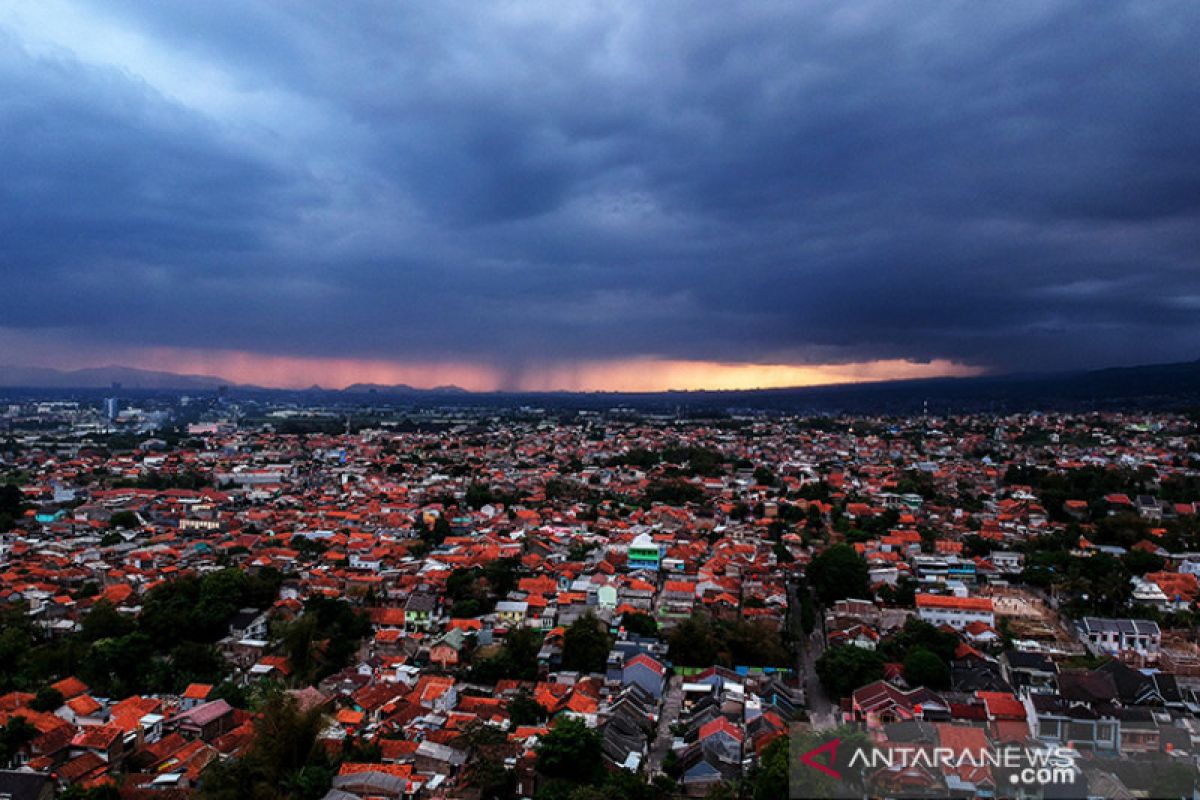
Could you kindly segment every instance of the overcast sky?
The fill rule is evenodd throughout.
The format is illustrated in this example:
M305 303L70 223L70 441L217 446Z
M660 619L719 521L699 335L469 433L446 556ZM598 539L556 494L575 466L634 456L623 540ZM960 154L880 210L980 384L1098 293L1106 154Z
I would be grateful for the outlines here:
M244 0L89 2L41 0L0 9L0 271L4 286L0 362L74 366L114 362L262 374L279 384L394 378L528 388L625 386L614 370L693 369L683 383L725 385L738 368L754 382L771 369L782 383L844 369L868 376L1087 367L1200 358L1200 2L881 2L315 3Z

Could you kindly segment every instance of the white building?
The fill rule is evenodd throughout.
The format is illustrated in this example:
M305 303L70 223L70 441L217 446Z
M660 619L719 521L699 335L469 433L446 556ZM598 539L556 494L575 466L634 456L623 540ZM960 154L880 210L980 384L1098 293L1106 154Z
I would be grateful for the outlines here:
M927 594L918 594L916 600L918 615L921 619L935 626L947 625L959 631L975 622L981 622L992 628L995 624L993 603L991 598L977 597L955 597Z

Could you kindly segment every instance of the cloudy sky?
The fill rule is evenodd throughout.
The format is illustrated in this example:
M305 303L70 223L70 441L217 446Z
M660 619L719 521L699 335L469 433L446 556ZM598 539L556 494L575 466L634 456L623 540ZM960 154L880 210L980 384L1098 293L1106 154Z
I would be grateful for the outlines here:
M886 2L310 3L249 0L38 2L0 8L0 363L69 367L118 363L280 385L342 385L357 380L487 388L663 388L754 386L995 371L1102 366L1200 358L1200 6L1197 2Z

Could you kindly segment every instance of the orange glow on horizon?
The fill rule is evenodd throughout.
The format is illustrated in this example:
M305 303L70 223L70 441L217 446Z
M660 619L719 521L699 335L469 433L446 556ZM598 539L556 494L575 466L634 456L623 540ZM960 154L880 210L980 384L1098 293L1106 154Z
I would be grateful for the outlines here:
M397 362L381 360L283 356L237 351L206 351L172 348L153 348L131 355L127 363L140 368L180 373L218 376L233 382L280 388L302 388L314 385L339 389L355 383L406 384L419 388L453 385L472 391L516 390L521 391L578 391L649 392L675 390L726 390L779 388L937 377L961 377L982 374L984 369L942 359L921 363L895 359L836 364L801 365L737 363L664 359L651 357L554 363L526 368L514 375L492 365L468 362Z

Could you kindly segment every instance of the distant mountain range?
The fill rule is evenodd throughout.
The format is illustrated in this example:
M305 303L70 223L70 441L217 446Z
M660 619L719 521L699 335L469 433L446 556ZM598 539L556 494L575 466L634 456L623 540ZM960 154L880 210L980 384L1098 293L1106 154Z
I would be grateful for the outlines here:
M155 371L115 365L67 371L49 368L31 367L0 366L0 386L9 387L78 389L107 388L118 382L122 388L157 390L202 390L234 385L229 381L215 376L182 374L162 371Z
M44 368L0 367L0 387L25 390L110 390L119 383L122 391L207 391L225 387L240 394L353 401L407 400L443 404L486 403L511 406L530 404L555 407L606 408L622 405L659 409L709 409L750 408L793 411L879 413L909 413L927 406L931 412L962 411L999 411L1032 408L1062 408L1161 407L1200 404L1200 361L1069 372L993 375L965 378L941 378L774 389L715 391L675 391L648 393L606 392L497 392L473 393L453 385L422 390L408 385L355 384L338 391L315 386L300 391L235 384L217 376L180 374L118 366L109 366L69 371Z

